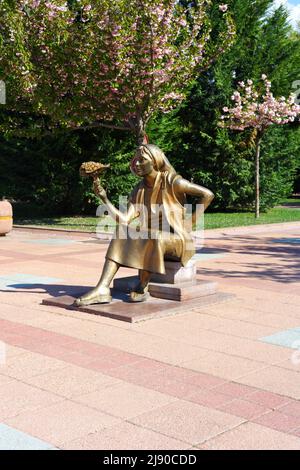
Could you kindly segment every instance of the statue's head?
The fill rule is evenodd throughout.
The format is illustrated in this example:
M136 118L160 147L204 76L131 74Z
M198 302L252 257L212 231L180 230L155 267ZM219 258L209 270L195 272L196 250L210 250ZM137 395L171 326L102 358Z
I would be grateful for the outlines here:
M132 159L130 167L132 172L137 176L142 177L146 175L151 173L153 169L159 172L166 172L172 174L176 173L174 169L163 152L158 146L151 144L144 144L137 148L134 158Z

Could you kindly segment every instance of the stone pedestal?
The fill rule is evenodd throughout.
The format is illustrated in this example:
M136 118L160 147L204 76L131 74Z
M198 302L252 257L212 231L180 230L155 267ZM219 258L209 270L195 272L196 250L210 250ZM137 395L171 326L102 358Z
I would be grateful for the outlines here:
M149 292L151 297L179 301L189 300L209 295L215 294L217 290L217 284L214 282L196 279L196 262L191 260L187 264L184 268L180 262L167 261L165 262L166 274L152 274L149 286ZM138 276L131 276L127 277L114 279L113 288L117 291L128 293L135 288L139 281Z
M181 263L176 261L165 261L165 266L166 274L152 274L151 278L151 282L158 283L171 284L175 284L192 281L196 279L196 261L190 260L184 268Z
M193 299L214 294L217 292L217 283L209 281L201 281L195 279L191 281L173 284L169 283L163 283L149 282L149 292L152 297L177 301L181 301ZM138 282L138 276L131 276L129 277L120 278L114 280L113 288L117 291L128 293L135 288Z

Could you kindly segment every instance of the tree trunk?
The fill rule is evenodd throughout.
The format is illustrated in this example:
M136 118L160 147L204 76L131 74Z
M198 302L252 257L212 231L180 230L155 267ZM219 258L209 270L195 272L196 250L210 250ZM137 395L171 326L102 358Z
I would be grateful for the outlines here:
M255 217L259 219L260 213L260 152L261 140L261 136L258 132L256 140L256 148L255 169Z
M149 143L149 140L147 135L145 131L145 124L141 116L135 116L137 117L130 118L128 121L130 128L134 134L136 138L136 143L138 146Z
M139 146L145 143L145 133L143 121L140 119L138 122L137 128L136 130L137 142L138 146Z

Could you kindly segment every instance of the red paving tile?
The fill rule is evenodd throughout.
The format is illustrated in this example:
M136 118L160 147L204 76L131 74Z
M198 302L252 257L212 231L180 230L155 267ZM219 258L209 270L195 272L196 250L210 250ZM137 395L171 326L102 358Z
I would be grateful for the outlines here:
M240 399L236 399L225 405L218 406L218 409L224 412L238 416L250 420L250 419L264 414L270 411L270 409L260 405L244 400Z
M118 366L124 365L128 365L132 364L134 368L134 364L141 361L141 357L133 354L128 353L124 351L115 351L108 355L109 358L114 361L118 363Z
M284 414L293 416L298 417L300 418L300 401L293 401L289 400L291 401L285 405L281 406L277 411Z
M105 357L97 359L96 359L86 364L86 367L92 370L98 371L101 372L106 372L114 368L119 367L120 364L118 362L108 358L109 357Z
M267 391L259 390L258 390L252 393L251 393L245 397L248 401L256 403L267 407L273 409L279 408L283 405L288 403L292 400L287 397L281 396Z
M68 350L60 346L55 345L44 342L40 343L36 342L30 349L31 351L46 355L47 356L52 357L63 360L63 358L68 356L69 353L70 355L73 351ZM26 348L24 349L28 349L30 348Z
M139 383L144 378L142 377L147 377L165 369L166 364L153 360L148 359L140 358L140 360L131 365L123 366L112 369L114 370L109 371L109 375L113 376L122 380L134 383Z
M245 385L232 382L228 382L230 383L225 383L220 386L216 387L215 390L220 392L223 394L228 395L234 398L244 397L252 392L255 392L256 390L255 388L251 387Z
M273 411L252 420L251 421L276 430L288 433L300 427L300 417L286 415L277 411Z
M73 338L74 341L66 344L65 343L64 348L73 351L75 350L83 354L86 354L94 358L99 358L97 357L105 355L109 355L113 352L115 352L115 349L89 342L88 341L80 340Z
M232 397L217 392L213 390L206 390L198 389L197 391L192 393L185 397L185 400L205 406L216 409L220 406L224 404L228 403L232 401Z
M13 346L19 347L25 349L35 352L39 352L39 349L42 348L43 344L46 344L42 341L39 341L38 339L27 336L17 334L11 333L6 333L0 337L2 341L4 341L9 344Z
M102 366L101 370L100 366L94 367L90 367L90 364L92 364L91 357L85 354L80 354L82 353L74 351L70 351L68 352L64 352L64 354L60 356L60 360L61 360L67 363L81 367L84 367L88 369L95 370L96 370L100 372L104 370Z
M154 374L146 375L142 374L144 375L137 376L130 379L130 382L144 387L153 390L178 398L182 398L184 399L193 393L198 392L199 388L191 384L177 381L163 376L164 375Z
M207 374L179 367L173 367L166 370L165 369L161 372L164 376L180 382L188 383L198 387L207 389L219 386L225 383L224 379L219 378L212 375Z

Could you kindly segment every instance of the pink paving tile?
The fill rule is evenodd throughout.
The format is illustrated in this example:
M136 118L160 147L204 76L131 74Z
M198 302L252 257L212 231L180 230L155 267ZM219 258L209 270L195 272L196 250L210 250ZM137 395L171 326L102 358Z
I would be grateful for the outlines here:
M0 364L0 388L5 385L14 381L14 379L13 378L8 376L2 375L2 367Z
M17 415L22 412L32 412L57 402L62 401L62 398L57 395L39 389L15 380L14 381L1 385L0 394L0 421Z
M190 445L181 441L169 437L159 433L154 432L132 424L131 423L123 422L122 424L105 429L104 429L93 434L89 434L83 438L68 442L61 446L62 449L71 450L157 450L179 450L188 449Z
M272 326L278 328L278 330L282 330L287 329L294 328L299 326L299 320L294 317L290 317L286 315L273 313L267 314L262 315L261 312L253 312L254 314L248 317L247 321L258 324L266 326ZM284 313L285 307L283 304L282 308Z
M124 419L128 419L138 415L165 405L174 401L174 398L168 395L164 394L135 385L119 383L98 390L94 392L76 397L76 402L90 406L99 410Z
M16 417L5 420L8 425L57 446L63 445L65 443L94 433L110 426L118 426L121 422L119 419L86 406L81 405L68 400L65 400L60 403L45 407L37 411L21 414Z
M287 397L279 395L266 391L260 390L258 390L248 395L244 398L248 401L254 402L272 409L275 409L280 407L283 405L292 402L290 401L292 400Z
M6 361L14 357L19 356L27 352L27 350L10 345L6 343L5 344L5 359ZM1 368L1 364L0 362L0 366Z
M144 387L150 390L154 390L166 394L170 396L179 398L183 398L194 392L196 392L200 389L198 387L191 384L177 381L167 377L160 373L139 373L139 374L127 371L125 374L120 374L120 370L115 374L116 369L114 369L107 371L107 375L108 374L121 379L127 382Z
M218 409L230 414L241 417L246 419L250 419L261 415L270 411L270 409L255 403L252 403L245 400L239 399L235 399L229 403L219 406L218 405Z
M159 373L166 378L168 378L193 385L197 386L200 388L207 388L207 389L215 387L225 383L224 380L209 374L206 374L188 369L180 367L171 367L163 370Z
M6 375L20 380L47 372L53 370L65 367L65 364L61 361L48 357L30 352L25 352L24 354L18 355L7 359L6 364L1 367L1 373Z
M274 365L276 365L281 368L290 370L297 373L300 371L299 362L298 362L300 357L299 354L299 349L298 349L289 354L289 358L283 361L279 361Z
M251 372L252 371L260 371L259 373L261 376L261 370L267 367L263 363L227 354L214 351L209 353L203 358L186 362L181 365L187 368L207 374L212 374L220 379L226 380L234 380Z
M290 432L300 427L300 417L297 417L283 414L278 411L273 411L252 420L254 422L273 429L284 432Z
M300 427L299 429L293 430L291 434L296 436L300 437Z
M239 382L248 385L253 386L260 389L265 390L281 395L287 396L291 398L300 399L300 374L296 373L293 371L274 366L270 366L260 371L251 372L238 379Z
M217 392L213 390L205 390L199 389L199 390L188 395L184 399L188 401L212 408L216 408L223 404L231 402L233 398L227 395Z
M27 379L26 382L31 385L67 398L73 398L77 396L90 393L107 386L110 386L119 383L119 380L84 368L70 365L61 369L52 371Z
M214 390L223 394L231 396L232 398L236 398L243 397L246 395L250 394L252 392L256 391L256 389L245 385L233 382L227 382L229 383L224 383L220 386L216 387Z
M141 415L131 420L132 423L143 427L183 441L192 445L200 444L204 441L238 425L243 421L243 419L218 411L206 408L194 403L178 400L178 401L153 411Z
M290 402L280 407L277 411L284 414L293 416L298 417L300 418L300 401L290 401Z
M222 333L226 333L231 335L240 337L245 338L252 338L256 339L262 337L271 335L277 332L279 328L273 327L263 326L243 321L233 321L228 320L228 324L226 326L222 326L215 329L216 332Z
M296 437L267 428L253 423L247 422L214 438L210 439L198 447L204 450L300 450L300 440Z

